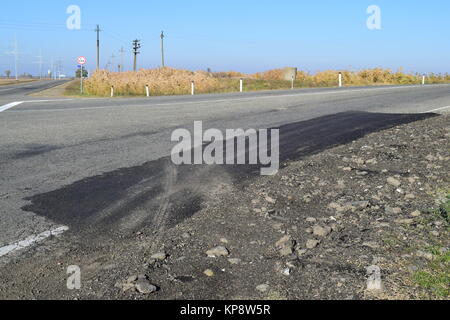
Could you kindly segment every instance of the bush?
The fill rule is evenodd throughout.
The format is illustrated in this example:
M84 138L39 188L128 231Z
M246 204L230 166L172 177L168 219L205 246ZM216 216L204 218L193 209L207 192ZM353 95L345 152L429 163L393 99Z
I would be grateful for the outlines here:
M191 90L191 81L195 81L196 93L212 93L231 92L239 90L239 78L245 78L245 90L286 89L291 88L291 81L283 80L284 69L276 69L254 74L245 74L238 72L212 72L199 71L195 72L166 67L158 69L142 69L136 72L112 73L104 70L95 72L85 83L85 92L90 95L101 96L110 96L110 86L114 86L116 95L145 95L145 85L150 85L151 95L172 95L189 94ZM357 71L342 71L344 85L349 86L367 85L410 84L421 84L423 75L404 73L401 69L394 73L388 69L376 68ZM338 85L338 71L330 70L312 74L302 71L298 71L295 87L332 87ZM450 83L450 74L428 74L426 83Z

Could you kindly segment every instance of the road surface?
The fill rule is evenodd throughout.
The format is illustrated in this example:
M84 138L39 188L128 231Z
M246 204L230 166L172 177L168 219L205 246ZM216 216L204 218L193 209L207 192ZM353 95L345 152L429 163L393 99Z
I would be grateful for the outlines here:
M4 104L15 99L31 99L25 96L32 93L44 90L67 82L67 80L46 80L44 81L37 81L29 82L14 84L10 85L0 86L0 103Z
M133 234L144 224L155 224L155 233L188 217L200 207L202 194L219 183L239 181L252 174L252 168L211 168L186 166L178 169L170 163L169 155L174 144L170 141L173 130L181 127L192 131L194 121L203 121L204 128L230 129L245 128L281 128L281 160L295 159L343 143L351 141L368 133L399 124L422 119L436 113L448 111L450 104L450 85L421 86L313 89L235 94L140 98L92 99L38 99L25 95L55 85L54 80L0 87L0 261L19 256L30 247L37 246L52 234L60 236L59 241L65 241L65 233L70 232L88 246L95 246L98 238L111 238Z

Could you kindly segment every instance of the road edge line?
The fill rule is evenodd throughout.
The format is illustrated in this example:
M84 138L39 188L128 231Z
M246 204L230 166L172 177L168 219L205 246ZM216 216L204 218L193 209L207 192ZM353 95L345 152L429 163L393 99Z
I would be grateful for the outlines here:
M20 101L18 102L14 102L1 106L0 107L0 112L2 112L12 108L23 103L24 103L24 101Z
M448 106L444 107L438 108L424 112L425 113L430 113L438 111L443 110L450 108L450 106Z
M6 246L0 248L0 258L10 254L17 251L24 249L35 244L43 241L48 238L52 236L58 236L70 229L66 226L62 226L51 230L49 230L37 235L29 236L23 240L12 243Z

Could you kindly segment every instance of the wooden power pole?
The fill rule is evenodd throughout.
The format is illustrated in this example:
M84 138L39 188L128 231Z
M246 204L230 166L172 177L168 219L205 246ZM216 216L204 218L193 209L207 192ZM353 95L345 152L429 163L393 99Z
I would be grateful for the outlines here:
M161 34L161 52L162 66L164 69L165 65L164 48L164 37L165 39L164 31L162 31Z
M140 40L137 40L137 39L133 41L133 45L134 61L134 65L133 69L135 73L137 70L137 55L140 54L139 50L141 47Z
M98 71L100 67L100 30L101 32L99 25L97 25L97 28L95 30L97 34L97 63L96 67Z

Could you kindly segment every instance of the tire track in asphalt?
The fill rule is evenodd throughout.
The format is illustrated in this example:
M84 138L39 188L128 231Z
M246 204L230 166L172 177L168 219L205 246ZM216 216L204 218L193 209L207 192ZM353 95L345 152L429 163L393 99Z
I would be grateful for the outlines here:
M156 230L155 233L155 239L151 247L153 251L157 250L159 245L162 237L162 233L166 230L167 226L167 220L169 212L171 196L174 190L174 186L177 180L178 169L171 163L168 163L165 168L166 175L163 194L159 208L153 219L153 224Z

